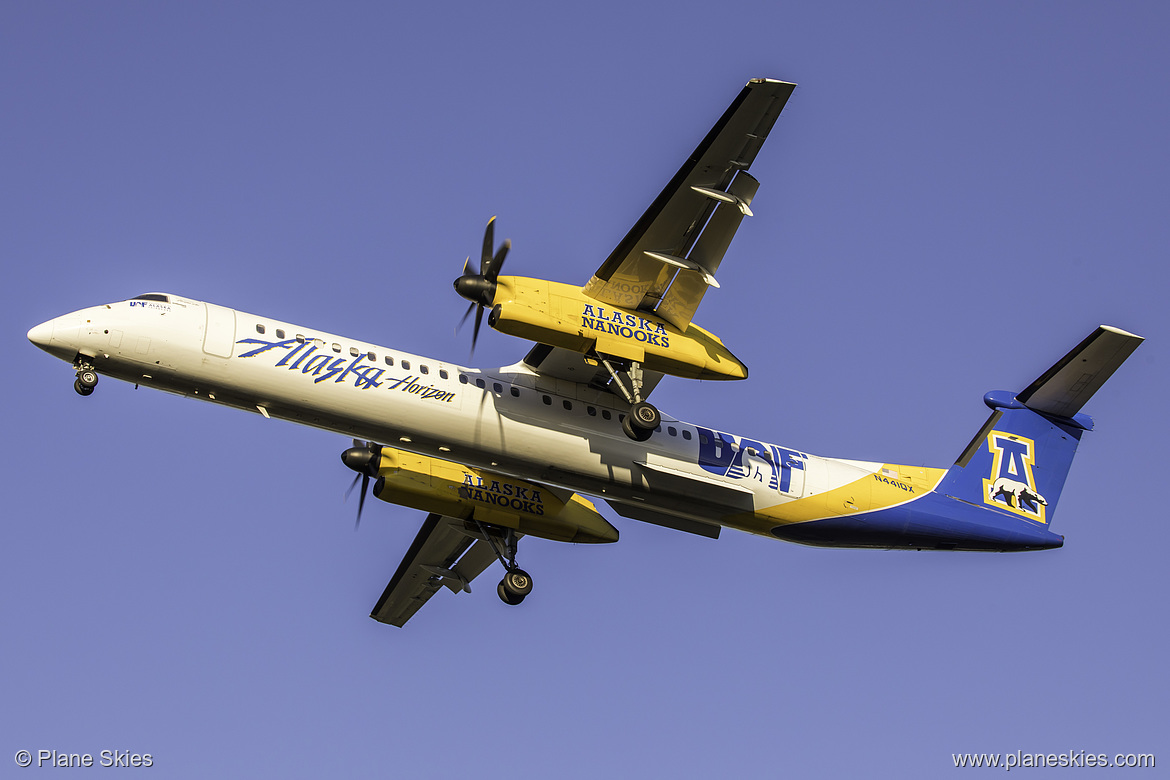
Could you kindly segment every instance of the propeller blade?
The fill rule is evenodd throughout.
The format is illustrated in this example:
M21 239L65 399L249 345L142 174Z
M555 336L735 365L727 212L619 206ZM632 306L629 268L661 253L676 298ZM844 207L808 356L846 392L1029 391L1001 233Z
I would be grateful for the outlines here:
M489 221L486 226L481 256L480 269L480 273L486 276L492 260L492 251L494 244L494 222L496 218L494 215Z
M492 259L488 270L484 271L484 277L492 282L496 281L505 259L511 247L511 243L510 239L506 239L496 254Z
M362 475L362 482L361 493L357 515L355 522L355 533L359 527L370 477L366 473Z
M473 356L483 316L484 307L480 306L476 306L476 312L475 323L473 333L473 338L471 348L471 353Z
M348 488L345 492L343 501L348 501L348 499L353 490L356 486L361 475L356 473L354 479L351 483Z
M456 335L464 324L477 304L473 302L469 306L465 313L459 322L455 329Z

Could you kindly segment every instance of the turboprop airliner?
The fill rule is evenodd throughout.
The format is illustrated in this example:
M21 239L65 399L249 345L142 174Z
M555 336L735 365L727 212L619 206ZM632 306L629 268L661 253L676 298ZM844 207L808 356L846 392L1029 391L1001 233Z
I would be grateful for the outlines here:
M32 327L27 336L35 345L72 365L78 394L92 395L101 376L337 432L354 440L340 457L361 482L358 521L371 485L375 498L427 513L421 527L370 616L401 628L439 589L470 593L470 583L498 560L504 573L496 592L506 604L520 604L532 589L532 577L517 564L518 542L526 535L572 543L616 543L619 533L587 497L602 500L623 517L716 539L724 527L807 545L898 549L1021 551L1060 548L1064 538L1049 530L1080 438L1094 423L1080 409L1143 340L1110 325L1098 327L1025 389L987 393L990 417L948 469L820 457L760 436L730 433L663 414L646 399L664 377L745 380L748 368L716 335L691 321L741 222L748 215L759 184L747 171L794 90L791 83L761 79L750 81L630 231L584 286L500 274L510 243L494 247L494 221L489 221L477 269L468 260L454 287L475 313L473 348L486 310L490 328L535 342L523 361L497 369L473 368L165 292L154 292L73 312Z

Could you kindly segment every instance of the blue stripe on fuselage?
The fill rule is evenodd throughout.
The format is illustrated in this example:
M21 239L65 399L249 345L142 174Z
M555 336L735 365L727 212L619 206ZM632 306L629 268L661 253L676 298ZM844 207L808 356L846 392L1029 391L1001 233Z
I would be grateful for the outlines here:
M783 540L816 546L997 551L1019 551L1056 548L1063 546L1063 538L1039 524L1021 520L1018 516L980 507L932 492L918 499L893 508L778 526L772 529L772 534Z

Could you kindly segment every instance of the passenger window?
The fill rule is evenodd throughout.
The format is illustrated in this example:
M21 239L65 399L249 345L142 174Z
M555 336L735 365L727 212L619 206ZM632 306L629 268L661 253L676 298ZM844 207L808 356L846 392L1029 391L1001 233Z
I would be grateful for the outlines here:
M332 344L332 350L336 353L340 353L341 351L341 345L337 343L333 343L335 344Z
M563 406L566 410L570 410L572 409L572 405L570 401L568 400L563 400Z
M422 374L429 374L429 367L425 365L420 365L420 369L419 369Z
M442 379L448 379L449 377L448 371L445 369L440 369L439 374Z
M669 426L668 429L668 434L671 436L677 436L677 430L674 426Z
M459 382L462 384L467 384L468 382L468 378L465 374L460 374L459 378Z
M376 354L372 351L370 351L367 355L368 359L372 362L376 362L377 360Z
M596 408L592 406L587 406L587 414L590 416L596 416L597 412Z
M351 347L349 351L351 357L357 357L359 354L359 350L355 347Z
M691 440L692 436L690 431L686 429L682 430L682 435L685 440Z
M410 370L410 365L409 361L404 360L402 361L401 362L401 367L406 370Z
M265 326L262 324L256 324L256 332L260 334L264 334L265 332Z
M502 394L503 389L501 384L497 382L493 384L493 388L495 393Z
M285 331L282 329L277 329L275 333L276 333L276 337L283 340L285 337Z
M550 397L548 395L544 395L543 397L542 395L542 400L545 405L551 405L552 401Z
M709 444L709 439L705 434L699 433L699 439L701 444L705 445Z
M477 378L475 381L476 386L484 390L486 384L485 380L481 378Z
M384 356L384 361L387 366L394 366L394 359L389 355Z
M303 344L306 340L305 336L301 334L297 334L295 337L297 341Z
M515 397L520 397L520 391L518 387L512 386L510 389L511 395Z
M606 409L602 409L602 415L603 419L608 420L612 419L611 412Z

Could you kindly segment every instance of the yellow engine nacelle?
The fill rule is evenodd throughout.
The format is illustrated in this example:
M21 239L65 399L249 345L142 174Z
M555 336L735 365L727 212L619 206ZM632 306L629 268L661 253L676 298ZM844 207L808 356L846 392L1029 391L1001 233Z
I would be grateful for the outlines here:
M618 541L618 530L602 517L591 503L579 495L439 459L382 446L374 495L381 500L425 511L514 529L524 534L557 541L580 543L605 543Z
M600 304L597 300L587 297L579 287L540 279L499 276L488 324L500 332L581 353L596 352L642 363L645 369L686 378L726 380L747 378L747 367L728 350L716 336L691 323L683 333L665 321L651 314L630 311Z

